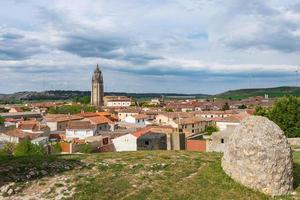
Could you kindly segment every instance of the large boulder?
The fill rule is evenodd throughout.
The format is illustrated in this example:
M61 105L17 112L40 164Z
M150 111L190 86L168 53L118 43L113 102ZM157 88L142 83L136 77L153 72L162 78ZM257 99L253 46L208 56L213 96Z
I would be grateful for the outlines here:
M289 194L293 189L292 157L291 149L285 136L282 130L273 122L264 117L256 116L251 116L242 121L240 125L237 127L229 138L228 142L224 150L224 154L222 160L222 168L228 175L238 182L248 187L262 192L269 195L276 196Z

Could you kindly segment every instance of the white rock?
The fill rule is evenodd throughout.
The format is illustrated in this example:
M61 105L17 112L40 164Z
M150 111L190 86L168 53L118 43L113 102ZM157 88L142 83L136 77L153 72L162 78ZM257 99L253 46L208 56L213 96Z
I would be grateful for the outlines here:
M281 195L285 195L291 193L293 189L292 158L292 154L288 142L281 129L273 122L264 117L252 116L242 121L229 138L224 151L224 155L222 159L222 166L225 172L235 180L240 183L248 187L262 192L266 194L274 196Z

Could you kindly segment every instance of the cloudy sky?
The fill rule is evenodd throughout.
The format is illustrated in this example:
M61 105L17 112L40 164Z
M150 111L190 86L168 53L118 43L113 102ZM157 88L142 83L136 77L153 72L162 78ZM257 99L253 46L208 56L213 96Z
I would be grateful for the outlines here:
M51 1L37 0L20 1L16 0L0 0L0 93L10 93L18 91L63 89L72 90L89 90L91 76L97 62L104 73L105 91L136 92L167 92L190 93L217 93L231 89L255 87L269 87L296 84L296 69L300 62L300 0L147 0L56 0Z

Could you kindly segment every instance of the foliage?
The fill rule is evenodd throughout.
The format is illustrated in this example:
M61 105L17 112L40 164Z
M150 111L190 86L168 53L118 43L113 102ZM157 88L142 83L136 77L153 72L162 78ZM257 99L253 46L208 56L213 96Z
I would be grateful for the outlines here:
M73 102L78 102L84 104L89 104L91 100L91 97L89 96L85 96L81 97L77 97L73 98Z
M55 143L53 146L53 152L54 154L58 154L61 153L62 149L60 143Z
M91 153L92 151L92 146L89 144L82 144L81 146L80 144L79 151L81 153Z
M268 114L268 117L278 125L284 131L286 136L289 137L300 137L300 98L298 97L291 96L287 97L284 97L277 100Z
M168 112L173 112L175 111L171 108L166 108L165 111Z
M11 142L7 142L6 144L5 142L3 149L2 149L5 153L7 155L13 155L13 153L16 147L16 144Z
M82 105L66 105L58 107L53 107L49 109L49 113L52 114L77 114L81 112L81 111L88 112L96 112L96 108L94 106Z
M268 109L261 106L257 106L255 109L255 111L254 115L256 115L268 117Z
M215 132L219 131L218 127L214 125L209 125L207 126L206 126L203 132L207 134L207 135L211 135L214 131Z
M238 109L246 109L247 107L247 106L243 104L239 106L238 105Z
M300 110L300 99L299 97L291 96L287 96L289 97L284 97L280 98L276 101L271 109L267 109L262 107L256 107L255 115L258 115L267 117L271 120L275 122L284 132L287 137L300 137L300 114L299 116Z
M3 124L4 124L5 120L1 115L0 117L0 125Z
M5 108L0 107L0 113L5 113L9 112L9 110Z
M231 109L230 108L229 104L228 103L227 101L223 106L222 109L224 111Z
M45 153L42 146L37 145L33 144L32 144L30 140L26 139L17 144L14 151L14 155L18 157L19 156L25 156L40 155L44 155Z

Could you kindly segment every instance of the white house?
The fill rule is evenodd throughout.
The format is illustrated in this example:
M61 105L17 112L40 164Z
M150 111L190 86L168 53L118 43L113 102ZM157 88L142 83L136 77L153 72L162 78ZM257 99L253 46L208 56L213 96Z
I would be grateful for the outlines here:
M105 96L104 99L104 105L108 107L127 107L131 106L131 98L129 98L125 96Z
M112 142L114 146L116 151L118 152L123 151L137 151L137 137L129 133L128 134L112 139Z
M216 120L215 119L216 123L217 128L218 126L219 131L223 131L229 128L231 128L235 127L239 125L243 119L249 116L248 114L236 114L234 115L233 115L223 118Z
M72 121L68 123L68 126L66 130L66 139L73 139L77 138L80 139L84 139L88 137L94 136L95 131L95 127L88 121Z
M129 123L139 125L146 125L146 121L148 118L148 116L143 114L139 114L137 115L133 115L125 117L124 121L127 123Z

